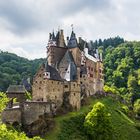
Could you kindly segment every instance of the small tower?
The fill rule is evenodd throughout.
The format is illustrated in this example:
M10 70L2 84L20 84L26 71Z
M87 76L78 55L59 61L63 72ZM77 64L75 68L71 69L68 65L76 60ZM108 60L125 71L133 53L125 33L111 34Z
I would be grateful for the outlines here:
M72 30L70 38L68 42L68 48L74 48L78 46L77 39L75 34L73 30L73 24L72 26Z
M47 48L47 52L48 64L51 66L53 66L55 62L54 61L54 47L58 46L57 45L56 38L54 32L49 34L49 39Z
M59 32L58 47L66 47L64 39L64 34L62 28Z

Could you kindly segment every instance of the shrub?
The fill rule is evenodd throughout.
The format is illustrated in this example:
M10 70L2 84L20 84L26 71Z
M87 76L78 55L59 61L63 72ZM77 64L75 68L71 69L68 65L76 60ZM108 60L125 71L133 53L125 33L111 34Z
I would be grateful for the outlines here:
M98 102L93 106L93 109L89 112L85 118L85 120L84 125L87 132L87 133L91 139L102 140L102 139L107 140L108 140L112 139L113 133L113 128L111 122L111 115L106 111L106 107L102 103Z
M106 85L103 87L103 89L106 93L119 94L119 89L118 91L117 87L114 86L110 87Z

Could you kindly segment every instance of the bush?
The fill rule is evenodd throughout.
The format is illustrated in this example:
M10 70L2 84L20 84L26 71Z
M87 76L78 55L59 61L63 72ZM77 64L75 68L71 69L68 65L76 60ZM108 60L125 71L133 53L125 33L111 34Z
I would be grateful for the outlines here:
M119 94L119 89L118 91L117 87L114 86L110 87L106 85L103 87L104 92L109 93L115 94Z
M106 107L102 103L98 102L93 106L93 109L89 112L85 118L85 120L84 125L88 135L89 135L90 139L103 140L101 139L107 140L111 140L113 135L113 128L111 122L110 114L106 111Z

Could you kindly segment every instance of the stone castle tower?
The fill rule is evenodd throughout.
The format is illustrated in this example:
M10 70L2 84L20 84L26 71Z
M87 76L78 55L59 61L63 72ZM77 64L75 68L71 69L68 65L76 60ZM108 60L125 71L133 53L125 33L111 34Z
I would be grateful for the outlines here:
M71 38L67 37L67 46L65 42L63 30L59 30L55 36L54 32L49 34L49 39L47 47L47 62L41 66L39 70L35 76L33 82L33 100L38 101L50 101L55 103L56 104L56 108L58 108L67 102L69 104L74 108L75 108L79 109L81 105L81 101L83 97L87 97L92 95L96 93L98 91L102 91L103 85L104 85L103 74L103 66L102 61L96 53L93 57L88 52L88 42L80 43L81 41L78 42L76 35L72 29L72 31L70 37ZM84 50L80 49L84 47ZM81 37L80 40L82 40Z

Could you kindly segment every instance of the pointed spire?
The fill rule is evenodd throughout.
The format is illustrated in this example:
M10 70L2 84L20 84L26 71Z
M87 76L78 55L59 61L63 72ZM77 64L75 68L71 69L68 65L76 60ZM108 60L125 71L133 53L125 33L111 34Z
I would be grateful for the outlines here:
M74 30L74 26L75 25L71 24L72 32Z
M56 38L55 37L54 31L53 29L52 36L52 41L55 41Z
M73 24L71 25L72 29L71 35L68 43L68 47L70 48L74 48L78 46L78 45L77 41L76 36L73 30Z

